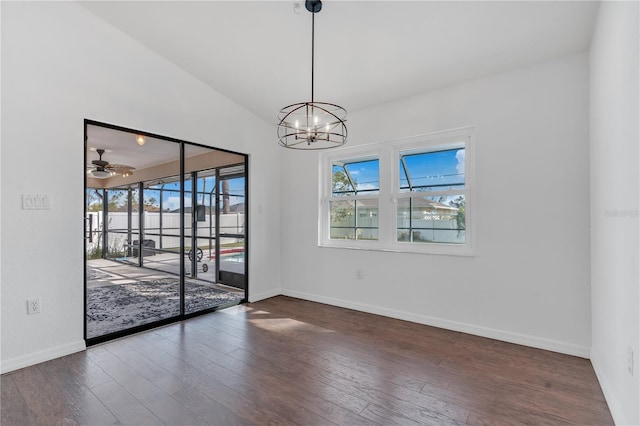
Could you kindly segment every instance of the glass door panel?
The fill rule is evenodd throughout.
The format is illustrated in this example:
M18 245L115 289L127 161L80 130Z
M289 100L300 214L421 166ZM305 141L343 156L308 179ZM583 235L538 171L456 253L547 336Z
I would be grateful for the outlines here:
M203 165L197 160L208 153L202 153L202 147L185 146L185 170L189 173L185 174L185 250L189 254L185 261L187 268L187 275L185 279L185 314L190 314L204 310L218 307L226 302L225 292L220 291L215 284L215 204L215 170L201 170Z
M105 258L120 261L138 264L139 249L137 246L139 239L139 224L138 203L137 199L139 193L137 188L115 188L105 190L105 197L107 204L107 208L104 217L106 224L106 235L103 240L106 248L105 253Z
M97 188L87 188L85 198L86 202L85 211L85 220L86 260L103 259L103 208L104 190Z
M220 169L219 195L218 199L219 207L219 252L218 273L218 281L231 286L243 289L245 288L245 237L246 228L245 223L246 181L244 165Z
M160 192L160 198L159 205L161 213L158 225L161 228L159 232L158 243L162 253L167 254L172 254L172 267L171 272L177 275L180 275L180 255L181 249L180 228L180 180L179 176L173 176L165 179L160 183L152 187Z
M198 263L194 276L200 280L215 283L215 197L216 183L215 170L204 170L196 173L196 189L195 224L196 238L198 250Z
M163 201L164 192L159 185L153 185L143 190L143 204L144 212L143 216L144 234L143 266L174 275L179 277L180 273L179 238L174 237L168 237L166 233L174 233L179 237L179 226L172 230L175 217L180 215L162 209L165 203Z
M184 205L183 222L183 251L185 279L188 278L193 277L195 272L198 255L197 248L194 253L193 241L192 237L193 233L193 226L194 194L192 193L193 185L191 174L184 175L184 197L183 201Z

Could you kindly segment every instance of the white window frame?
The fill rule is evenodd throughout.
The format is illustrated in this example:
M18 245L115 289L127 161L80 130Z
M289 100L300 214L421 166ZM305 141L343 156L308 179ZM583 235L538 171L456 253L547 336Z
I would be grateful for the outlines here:
M318 245L324 247L430 254L471 256L475 255L475 207L474 202L475 170L475 143L474 130L471 126L458 129L443 131L396 140L336 149L320 153L319 176ZM417 194L430 196L451 195L452 192L465 194L465 244L440 243L397 242L397 200L411 197ZM438 151L457 147L465 149L465 185L463 190L418 192L400 192L400 180L399 159L400 153L408 151L423 152ZM330 202L335 200L354 199L378 199L378 240L347 240L330 238ZM369 194L346 197L332 197L332 166L334 162L345 162L360 161L373 158L379 159L379 168L380 190L378 194Z
M325 173L325 179L321 178L321 206L319 214L319 239L324 242L319 245L325 245L335 247L352 248L361 248L376 250L380 240L364 240L330 239L330 203L333 201L338 201L370 199L374 199L378 200L378 231L380 231L380 191L376 194L368 193L349 196L333 196L332 175L333 164L337 161L347 163L362 161L375 160L379 160L379 172L382 172L382 167L379 155L375 150L357 150L353 155L349 155L348 149L332 150L332 155L324 155L321 161L321 174L322 172L322 164L329 168L328 173ZM380 182L383 179L379 175ZM356 243L355 247L352 244Z

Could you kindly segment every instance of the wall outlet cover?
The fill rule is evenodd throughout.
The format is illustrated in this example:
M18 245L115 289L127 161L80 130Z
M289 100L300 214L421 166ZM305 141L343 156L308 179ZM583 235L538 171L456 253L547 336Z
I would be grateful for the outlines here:
M27 313L30 315L40 313L41 306L40 305L40 300L38 299L30 299L28 300L27 301Z

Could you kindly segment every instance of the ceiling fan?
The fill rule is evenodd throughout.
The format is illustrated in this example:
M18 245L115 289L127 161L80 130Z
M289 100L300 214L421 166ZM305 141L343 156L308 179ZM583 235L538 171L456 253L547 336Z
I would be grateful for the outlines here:
M105 149L95 149L99 156L99 160L92 160L89 172L93 177L100 178L105 178L119 174L125 177L132 175L135 168L130 166L118 164L110 164L109 162L102 159L102 155L105 153Z

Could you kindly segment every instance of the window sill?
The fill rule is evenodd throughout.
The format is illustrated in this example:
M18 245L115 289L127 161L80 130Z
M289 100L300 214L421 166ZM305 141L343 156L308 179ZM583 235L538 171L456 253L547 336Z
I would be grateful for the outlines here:
M475 257L475 250L471 247L455 245L438 244L437 247L431 245L427 246L410 247L411 249L400 247L382 247L378 245L368 244L362 244L354 245L352 241L342 243L324 242L317 244L321 248L330 248L354 250L387 252L413 254L437 255L467 257Z

